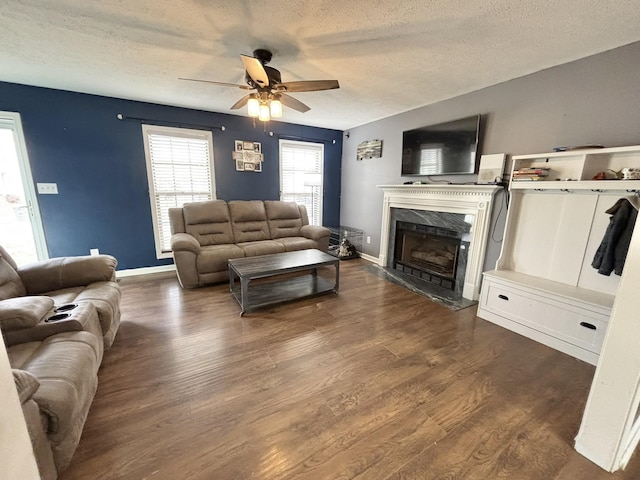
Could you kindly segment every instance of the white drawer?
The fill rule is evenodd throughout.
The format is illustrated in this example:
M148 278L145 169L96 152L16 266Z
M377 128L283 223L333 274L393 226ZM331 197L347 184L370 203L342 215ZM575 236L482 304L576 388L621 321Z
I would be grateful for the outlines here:
M508 286L485 279L482 291L481 302L481 308L533 329L590 351L596 353L600 352L607 326L608 316L583 308L565 303L550 295L540 296L536 292Z

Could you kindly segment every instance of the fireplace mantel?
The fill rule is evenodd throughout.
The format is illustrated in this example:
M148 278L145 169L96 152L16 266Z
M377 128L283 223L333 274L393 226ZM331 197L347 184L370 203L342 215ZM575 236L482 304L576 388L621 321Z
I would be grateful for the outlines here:
M431 184L413 185L378 185L384 191L384 199L379 264L383 267L388 267L388 253L391 224L391 208L422 210L473 215L474 219L471 229L471 239L463 290L463 297L472 300L477 300L479 296L482 272L487 243L493 203L496 194L501 187L493 185L465 185Z

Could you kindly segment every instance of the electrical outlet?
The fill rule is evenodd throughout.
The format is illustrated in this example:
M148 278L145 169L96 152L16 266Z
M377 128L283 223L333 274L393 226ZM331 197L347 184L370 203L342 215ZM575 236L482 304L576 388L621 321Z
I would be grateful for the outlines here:
M90 249L90 255L95 256L99 255L100 253L98 248L92 248L94 249Z
M57 184L55 183L37 183L37 190L39 194L58 194Z
M371 238L372 237L368 236L366 238L366 243L369 244L371 243Z

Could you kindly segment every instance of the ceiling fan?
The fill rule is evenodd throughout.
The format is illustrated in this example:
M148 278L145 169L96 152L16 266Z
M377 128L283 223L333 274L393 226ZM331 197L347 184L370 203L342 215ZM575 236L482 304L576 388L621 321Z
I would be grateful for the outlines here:
M178 78L182 80L194 81L239 88L245 90L255 90L255 92L246 95L231 106L231 110L241 108L247 105L249 116L256 117L263 121L268 121L271 117L278 118L282 116L282 104L303 113L311 108L286 93L293 92L305 92L335 89L339 88L338 80L319 80L282 82L280 71L267 65L272 60L272 53L264 49L257 49L253 51L254 56L240 55L245 69L245 78L247 85L229 83L187 78Z

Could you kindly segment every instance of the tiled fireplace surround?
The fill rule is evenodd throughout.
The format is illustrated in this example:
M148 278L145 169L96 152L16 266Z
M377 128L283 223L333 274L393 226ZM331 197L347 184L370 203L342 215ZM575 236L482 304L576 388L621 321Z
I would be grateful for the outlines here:
M400 221L443 228L454 231L460 234L462 249L456 281L458 285L454 292L469 300L477 300L479 296L482 272L488 238L493 202L499 187L492 185L388 185L380 186L384 193L384 198L379 265L386 268L393 268L393 258L395 247L396 223Z

